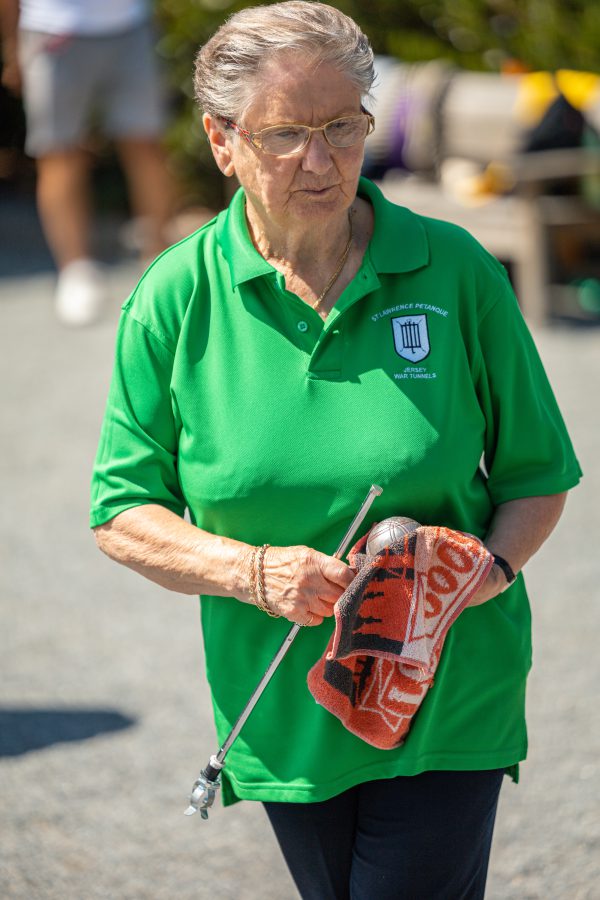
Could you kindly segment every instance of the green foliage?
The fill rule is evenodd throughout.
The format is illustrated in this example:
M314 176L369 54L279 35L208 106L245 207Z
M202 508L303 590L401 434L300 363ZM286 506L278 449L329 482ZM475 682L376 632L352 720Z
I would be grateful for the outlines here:
M463 62L462 55L467 54L472 64L479 63L478 68L489 69L499 68L507 59L517 59L530 68L536 70L555 70L559 68L570 68L597 71L600 67L600 7L595 0L405 0L419 13L426 28L436 34L446 49L445 55Z
M354 18L369 36L376 53L392 55L408 62L441 58L470 69L498 71L513 58L530 69L552 71L561 67L600 72L600 3L596 0L339 0L334 5ZM186 188L188 200L218 207L224 203L222 180L217 175L193 100L192 81L193 61L197 50L231 13L251 5L262 5L261 0L231 2L227 0L157 0L157 15L163 34L159 49L165 61L176 102L175 120L168 137L178 176Z
M162 35L157 49L164 62L172 93L174 112L173 122L167 134L167 142L175 174L183 191L185 204L201 204L217 209L222 207L224 202L222 179L219 177L202 128L200 113L193 100L193 64L198 48L205 43L222 23L227 15L249 4L232 4L211 0L203 3L196 0L157 0L157 19Z

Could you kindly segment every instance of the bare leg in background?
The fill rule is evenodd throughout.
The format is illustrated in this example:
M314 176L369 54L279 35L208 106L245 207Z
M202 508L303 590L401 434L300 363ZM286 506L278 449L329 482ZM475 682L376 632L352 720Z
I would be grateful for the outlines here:
M59 272L75 260L90 258L91 202L90 173L90 159L87 153L79 149L72 149L46 155L37 159L37 197L38 209L44 233Z
M134 216L139 219L142 227L140 253L143 261L149 261L165 249L170 242L168 238L168 226L172 217L174 200L172 181L168 171L165 152L158 141L152 138L130 138L119 140L116 145L127 182L130 201Z

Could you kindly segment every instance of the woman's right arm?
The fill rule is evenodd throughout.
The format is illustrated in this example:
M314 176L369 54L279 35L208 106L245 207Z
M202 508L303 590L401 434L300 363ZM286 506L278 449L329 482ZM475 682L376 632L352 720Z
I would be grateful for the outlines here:
M127 566L167 589L184 594L203 594L234 598L250 604L250 559L253 547L242 542L212 534L196 527L162 506L149 504L128 509L94 530L98 547L112 559ZM264 578L267 601L272 609L291 621L306 621L312 614L312 624L317 625L333 613L334 604L353 578L353 571L339 560L304 546L269 547L264 557Z
M112 559L140 573L150 580L172 591L187 594L215 594L221 596L234 596L247 602L248 570L250 546L236 541L216 536L197 528L162 506L150 504L128 509L94 530L96 541L100 549Z

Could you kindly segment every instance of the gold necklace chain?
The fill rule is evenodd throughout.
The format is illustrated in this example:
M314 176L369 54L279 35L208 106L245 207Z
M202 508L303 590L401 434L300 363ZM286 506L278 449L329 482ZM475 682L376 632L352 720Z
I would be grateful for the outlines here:
M352 245L353 237L353 225L352 221L353 211L349 210L348 216L349 228L349 237L346 245L341 255L336 269L323 290L312 305L313 309L317 310L329 292L340 275L347 260Z

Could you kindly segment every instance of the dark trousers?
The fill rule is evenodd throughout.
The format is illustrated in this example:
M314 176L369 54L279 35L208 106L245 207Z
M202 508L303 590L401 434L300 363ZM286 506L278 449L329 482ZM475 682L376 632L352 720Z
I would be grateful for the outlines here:
M265 808L292 876L303 900L483 900L497 803L504 770L466 772L438 771L364 783L326 801L313 803L264 803Z

